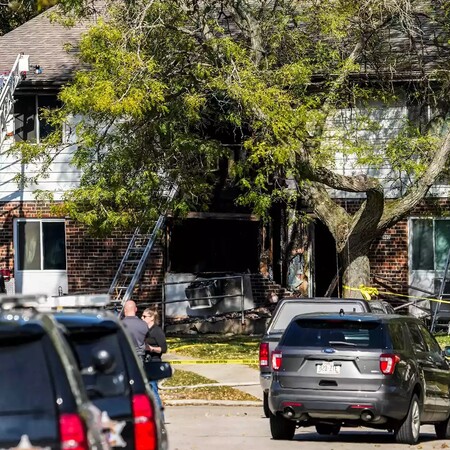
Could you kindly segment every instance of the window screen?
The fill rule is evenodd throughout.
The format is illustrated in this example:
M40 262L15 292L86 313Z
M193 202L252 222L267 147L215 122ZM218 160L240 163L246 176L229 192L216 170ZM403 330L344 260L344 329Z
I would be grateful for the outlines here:
M41 265L40 259L41 252L40 229L40 222L18 222L18 242L19 264L19 270L41 270Z
M450 245L450 220L436 220L435 223L435 270L444 270Z
M418 219L412 221L412 270L434 270L434 260L433 237L433 221L428 219Z

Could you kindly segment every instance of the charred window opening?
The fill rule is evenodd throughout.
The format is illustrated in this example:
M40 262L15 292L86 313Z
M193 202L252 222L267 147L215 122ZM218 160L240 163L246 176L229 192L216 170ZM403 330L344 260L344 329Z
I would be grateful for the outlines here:
M258 250L259 222L247 220L199 219L187 219L180 222L174 223L170 228L169 258L170 262L169 268L170 272L191 273L220 272L258 272L259 263Z

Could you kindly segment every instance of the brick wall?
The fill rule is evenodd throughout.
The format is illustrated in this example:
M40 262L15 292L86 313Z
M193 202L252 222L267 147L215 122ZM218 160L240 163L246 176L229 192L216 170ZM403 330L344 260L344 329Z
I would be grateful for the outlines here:
M131 234L125 234L115 233L112 237L102 238L91 236L87 231L85 227L71 220L66 220L67 267L69 288L69 293L84 292L106 292L111 283L128 244ZM11 202L0 204L0 226L2 230L0 234L0 268L14 269L13 224L14 218L57 218L50 211L50 204L38 202ZM138 292L137 300L148 302L161 301L161 284L163 280L163 249L161 245L155 245L144 274L143 282Z

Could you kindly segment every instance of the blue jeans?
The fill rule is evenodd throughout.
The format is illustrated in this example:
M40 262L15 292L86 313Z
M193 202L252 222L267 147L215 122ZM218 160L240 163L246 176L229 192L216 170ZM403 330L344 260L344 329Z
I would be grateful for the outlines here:
M162 401L159 394L158 385L157 381L150 381L149 384L154 394L154 396L156 400L157 406L160 408L163 420L164 422L164 417Z

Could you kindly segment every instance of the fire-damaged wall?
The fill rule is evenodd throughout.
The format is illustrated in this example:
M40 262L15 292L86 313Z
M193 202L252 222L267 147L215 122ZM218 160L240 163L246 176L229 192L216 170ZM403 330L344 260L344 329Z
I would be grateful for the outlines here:
M245 309L252 309L254 305L249 274L258 272L259 263L260 224L258 220L250 214L209 213L172 222L169 226L168 239L168 261L165 282L166 316L204 316Z
M194 273L217 272L233 272L240 273L257 272L259 264L258 246L259 232L259 222L252 220L240 220L212 218L197 218L174 222L169 229L169 252L168 271L173 272Z

